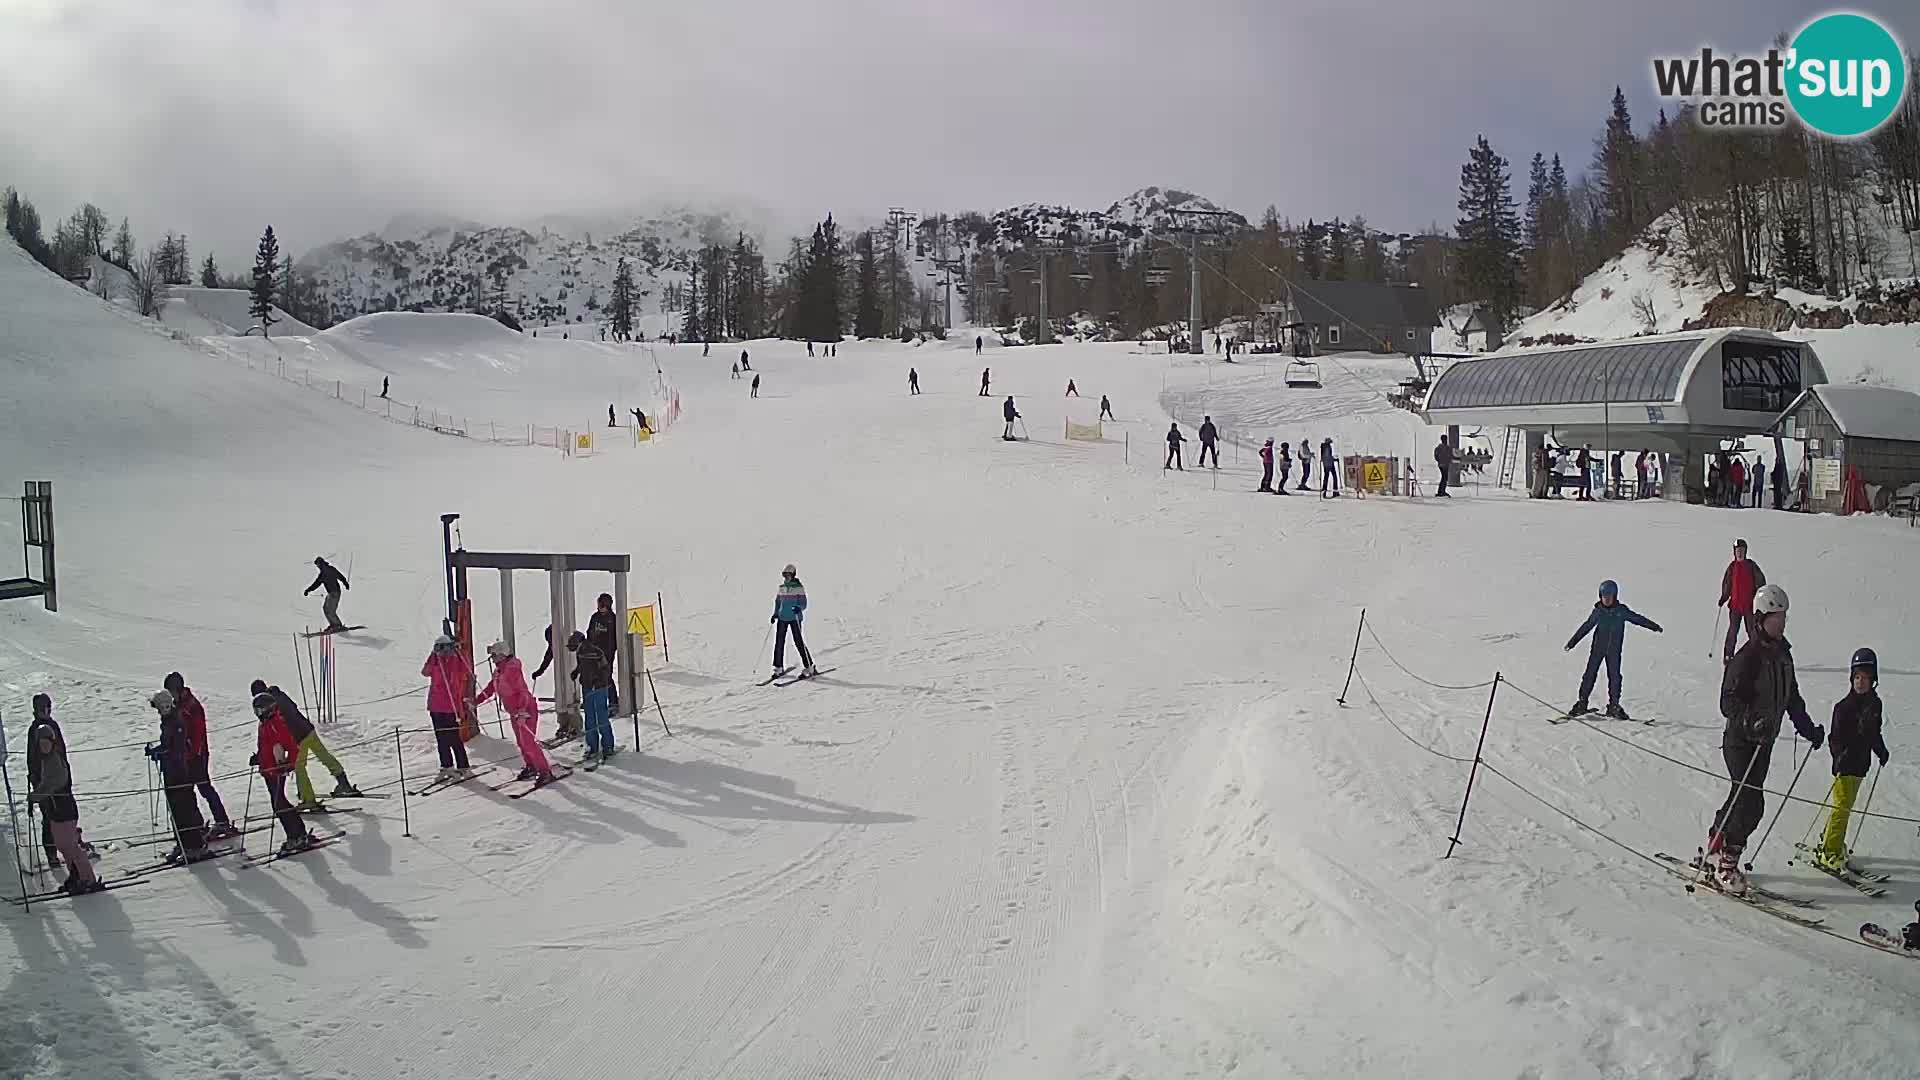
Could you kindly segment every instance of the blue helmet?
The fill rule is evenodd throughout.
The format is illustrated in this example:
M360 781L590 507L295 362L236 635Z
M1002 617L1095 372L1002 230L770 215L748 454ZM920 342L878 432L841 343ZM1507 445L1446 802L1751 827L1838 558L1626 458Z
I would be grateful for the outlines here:
M1603 598L1611 596L1617 598L1619 590L1617 582L1611 579L1606 579L1601 582L1598 589L1598 595Z

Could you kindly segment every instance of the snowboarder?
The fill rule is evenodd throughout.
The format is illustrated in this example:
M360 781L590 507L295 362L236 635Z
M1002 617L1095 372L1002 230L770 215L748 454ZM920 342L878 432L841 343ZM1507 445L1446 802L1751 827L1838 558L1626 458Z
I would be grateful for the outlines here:
M1213 460L1212 468L1219 468L1219 457L1217 447L1218 432L1209 415L1203 417L1203 422L1198 431L1201 448L1197 467L1206 467L1209 453Z
M1723 662L1730 661L1735 653L1738 632L1744 625L1749 642L1756 636L1757 626L1753 605L1757 590L1766 584L1766 578L1758 563L1747 558L1748 544L1744 538L1735 538L1732 558L1724 571L1718 605L1728 609L1726 635L1723 647Z
M919 377L916 368L910 367L909 376L908 380L909 384L910 396L920 395L922 392L919 385Z
M429 681L427 706L436 740L440 769L435 781L442 782L472 776L472 771L462 738L460 713L464 705L470 672L451 635L438 634L420 671ZM303 803L307 794L302 791Z
M1436 497L1451 497L1448 488L1451 475L1454 452L1450 443L1443 434L1435 447L1434 456L1439 474L1439 479Z
M979 395L984 397L990 395L990 368L983 368L981 375L981 379Z
M1070 378L1064 396L1071 397L1080 397L1075 384L1074 380Z
M1320 450L1322 476L1321 483L1321 496L1326 497L1339 497L1339 479L1333 442L1329 436L1323 439Z
M205 824L195 798L190 768L191 750L178 708L171 694L163 690L152 695L150 702L160 715L160 741L146 746L146 756L159 764L164 792L178 845L166 858L166 862L193 861L207 856Z
M1747 641L1724 668L1719 707L1726 722L1721 746L1731 788L1715 817L1706 854L1715 859L1716 884L1731 895L1744 895L1748 884L1740 866L1746 841L1765 813L1763 787L1783 714L1791 719L1798 734L1818 751L1826 733L1808 717L1797 683L1790 648L1784 636L1789 600L1783 588L1776 584L1762 585L1753 598L1760 635Z
M389 384L390 377L383 376L380 398L384 399L388 398Z
M78 803L73 794L70 766L57 726L36 722L29 730L28 753L37 763L29 788L29 803L41 814L45 835L43 842L65 860L69 873L58 888L75 895L98 891L105 887L95 873L90 859L80 840ZM51 855L48 860L49 868L56 863ZM36 712L39 699L45 695L36 695Z
M213 817L214 824L209 833L209 838L218 839L238 834L220 797L210 780L210 750L207 735L207 719L204 706L184 683L184 678L178 671L166 675L163 686L172 695L180 713L190 750L189 771L191 780Z
M1182 449L1185 438L1180 431L1176 422L1172 424L1166 436L1167 448L1166 458L1163 464L1163 471L1176 468L1180 471L1184 471L1184 466L1181 459Z
M750 397L757 399L761 381L760 373L756 372L750 384Z
M982 335L976 335L976 356L982 355L983 345L984 340Z
M1298 457L1301 473L1300 483L1297 490L1304 491L1309 491L1309 479L1313 458L1311 445L1309 439L1303 438L1299 450Z
M316 557L313 562L317 570L317 578L304 590L303 595L310 595L315 589L324 588L326 595L323 601L323 613L328 621L325 632L338 632L346 628L338 616L338 609L342 588L351 589L350 583L343 574L321 557Z
M603 593L597 597L596 610L589 618L586 630L587 638L605 657L610 667L617 670L619 651L619 632L618 619L613 607L613 598L611 594ZM617 711L619 704L617 680L615 685L610 686L609 701L610 711Z
M274 699L299 751L295 760L295 780L301 808L308 809L319 805L308 774L307 761L310 756L320 761L336 780L336 785L331 794L338 797L355 797L361 793L350 781L345 770L325 746L310 721L286 693L276 685L271 686L259 679L254 679L250 687L250 695L268 693Z
M1014 430L1015 421L1021 418L1021 414L1016 410L1013 396L1008 396L1003 404L1003 417L1005 421L1005 427L1003 435L1003 441L1015 441Z
M1258 493L1272 493L1272 483L1274 476L1275 453L1274 446L1274 439L1269 437L1265 441L1259 451L1263 471L1260 486L1256 489Z
M752 371L748 350L743 349L740 356L740 369L743 371Z
M1278 482L1275 488L1275 493L1281 495L1290 495L1287 486L1291 473L1293 461L1290 442L1279 442L1279 463Z
M1609 578L1600 583L1597 600L1589 616L1564 647L1569 652L1591 631L1593 639L1580 687L1578 700L1569 711L1568 716L1578 716L1592 711L1589 701L1603 660L1607 668L1608 694L1607 717L1624 721L1630 718L1620 704L1621 688L1621 661L1625 628L1628 622L1659 633L1664 631L1660 625L1634 611L1618 600L1618 584Z
M1818 868L1831 874L1846 871L1849 854L1845 844L1849 816L1862 782L1869 769L1871 756L1877 756L1883 769L1890 757L1882 734L1883 716L1882 702L1876 692L1878 672L1877 656L1874 649L1863 647L1854 651L1849 668L1850 691L1833 709L1828 743L1832 759L1833 779L1828 802L1831 808L1821 842L1812 860Z
M773 678L779 678L792 670L784 664L784 653L786 640L790 633L803 665L802 677L810 678L818 674L802 635L802 625L807 604L805 589L797 575L797 568L789 562L782 570L782 581L776 591L773 613L770 621L776 628L773 662Z
M27 731L26 746L28 783L30 790L40 784L41 771L51 757L57 757L59 766L67 770L67 748L62 730L52 716L52 700L46 693L36 693L32 699L32 720ZM41 812L41 840L46 863L51 867L60 861L60 853L51 821ZM43 746L43 740L50 737L51 746ZM79 840L83 848L88 847L83 840Z
M538 702L526 678L521 662L513 654L511 643L503 640L489 644L487 652L493 667L492 677L475 701L483 704L497 695L501 707L507 712L517 745L523 757L523 768L518 776L520 780L534 779L543 784L553 781L551 766L537 736Z
M1109 398L1103 393L1100 403L1100 414L1098 419L1103 420L1117 420L1112 411Z
M291 854L311 846L312 841L302 816L286 799L285 786L288 775L293 772L299 755L299 748L273 695L269 693L254 694L251 705L258 722L255 753L250 763L256 766L267 788L271 810L285 833L279 854Z
M582 764L606 760L616 752L610 717L610 697L614 684L609 657L580 631L574 631L567 639L567 648L575 654L573 676L580 685L583 697L586 749Z

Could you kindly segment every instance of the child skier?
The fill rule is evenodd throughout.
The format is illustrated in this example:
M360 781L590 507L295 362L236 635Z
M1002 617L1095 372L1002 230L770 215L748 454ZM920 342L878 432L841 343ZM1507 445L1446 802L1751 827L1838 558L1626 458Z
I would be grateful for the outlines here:
M255 679L249 688L252 695L269 694L278 706L282 717L299 750L294 763L296 785L301 809L311 809L320 806L308 775L307 762L309 756L317 758L336 780L336 786L331 794L335 797L357 797L362 794L350 781L344 769L320 739L311 722L285 692L276 685L270 686L262 680Z
M1279 454L1278 481L1274 493L1281 495L1289 495L1287 484L1291 473L1293 461L1290 443L1281 442L1278 444Z
M610 659L584 634L575 630L567 640L567 648L575 654L573 676L581 687L584 713L586 750L582 760L586 766L608 759L617 751L610 720L610 702L614 684Z
M1813 859L1815 866L1828 873L1840 873L1848 869L1845 841L1849 817L1861 784L1870 767L1870 756L1877 756L1883 768L1890 758L1882 735L1882 704L1877 694L1877 656L1873 649L1863 647L1854 652L1850 666L1850 692L1834 706L1828 737L1834 777L1828 802L1832 806L1821 843Z
M1587 619L1566 644L1565 649L1570 652L1590 631L1594 636L1577 701L1567 715L1576 716L1592 712L1589 700L1603 660L1607 668L1609 699L1605 714L1610 718L1621 720L1631 719L1620 704L1621 684L1620 667L1625 626L1630 623L1658 632L1664 631L1657 623L1637 613L1619 601L1617 583L1610 579L1600 583L1597 600Z
M1256 489L1258 493L1271 493L1275 461L1274 438L1268 437L1258 452L1262 464L1263 472L1260 486Z
M293 772L299 756L299 745L292 735L278 703L272 694L263 692L254 695L251 705L258 722L255 753L251 761L258 769L266 786L272 811L286 835L278 853L286 855L304 850L313 844L302 817L286 799L285 788L288 775Z
M554 780L550 764L537 737L538 701L525 677L521 662L513 655L511 645L503 640L489 645L487 652L493 666L492 678L477 696L477 703L484 703L498 694L501 707L507 711L517 744L523 756L524 768L517 777L522 780L535 779L541 786Z
M790 633L803 665L802 678L810 678L818 674L802 635L801 629L808 601L804 587L797 575L797 568L789 562L782 570L783 580L777 589L771 622L777 627L776 632L773 659L773 678L779 678L792 670L784 664L784 653L786 640Z

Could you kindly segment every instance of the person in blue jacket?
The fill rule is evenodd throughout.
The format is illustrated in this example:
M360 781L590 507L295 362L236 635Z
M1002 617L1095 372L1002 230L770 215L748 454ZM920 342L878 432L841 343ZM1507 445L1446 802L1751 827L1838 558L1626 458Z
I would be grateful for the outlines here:
M777 627L773 658L773 678L779 678L792 670L784 664L785 643L790 632L803 664L802 678L810 678L818 673L802 636L801 627L807 605L807 597L794 565L790 563L783 568L783 580L777 590L771 622Z
M1603 659L1607 666L1609 702L1605 712L1609 718L1622 720L1631 719L1620 704L1621 686L1620 667L1625 626L1630 623L1661 633L1664 628L1618 601L1618 584L1610 579L1600 583L1597 600L1589 616L1567 643L1565 649L1570 652L1590 631L1594 637L1580 687L1578 700L1569 712L1570 717L1592 712L1589 700Z

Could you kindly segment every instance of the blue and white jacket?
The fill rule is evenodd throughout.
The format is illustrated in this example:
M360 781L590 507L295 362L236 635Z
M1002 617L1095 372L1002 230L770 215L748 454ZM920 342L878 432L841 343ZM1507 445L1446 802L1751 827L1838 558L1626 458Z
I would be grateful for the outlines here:
M803 617L807 604L807 599L803 585L797 577L782 582L776 592L773 615L778 621L797 624L803 621Z

